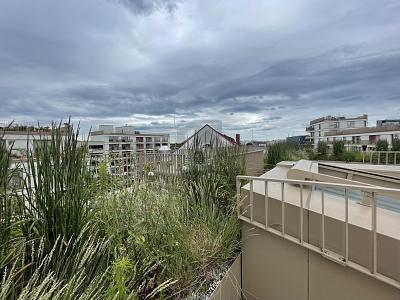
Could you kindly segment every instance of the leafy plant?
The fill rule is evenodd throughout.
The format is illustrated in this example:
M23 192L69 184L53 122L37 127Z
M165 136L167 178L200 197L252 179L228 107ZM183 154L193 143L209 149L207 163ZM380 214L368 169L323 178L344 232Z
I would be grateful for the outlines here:
M398 138L394 138L392 141L392 151L400 151L400 139Z
M378 140L376 143L376 151L388 151L388 144L387 140Z
M328 156L329 147L327 143L323 141L319 141L317 145L317 152L316 159L323 160L327 160Z

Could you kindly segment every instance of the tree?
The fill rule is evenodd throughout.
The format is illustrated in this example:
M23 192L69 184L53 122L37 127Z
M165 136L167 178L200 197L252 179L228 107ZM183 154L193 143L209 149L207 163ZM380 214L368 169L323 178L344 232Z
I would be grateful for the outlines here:
M329 147L327 143L323 141L319 141L317 147L317 159L321 159L326 160L328 156L328 153Z
M392 151L400 151L400 139L398 138L394 138L392 142Z
M376 151L388 151L388 144L387 140L378 140L376 144Z
M345 150L345 146L343 141L334 141L333 144L333 155L334 159L341 160L344 158Z

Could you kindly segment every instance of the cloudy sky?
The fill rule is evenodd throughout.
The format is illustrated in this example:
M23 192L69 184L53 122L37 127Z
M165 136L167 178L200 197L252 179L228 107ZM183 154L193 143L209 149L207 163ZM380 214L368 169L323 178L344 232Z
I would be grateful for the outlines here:
M244 138L271 139L304 133L304 127L310 119L329 114L354 115L368 113L371 125L379 118L400 118L400 0L378 0L259 0L34 0L0 0L0 120L44 121L64 119L71 115L74 121L80 121L84 131L100 123L115 124L132 124L142 130L170 132L174 136L174 118L176 127L206 119L221 120L223 131L229 134L241 133Z

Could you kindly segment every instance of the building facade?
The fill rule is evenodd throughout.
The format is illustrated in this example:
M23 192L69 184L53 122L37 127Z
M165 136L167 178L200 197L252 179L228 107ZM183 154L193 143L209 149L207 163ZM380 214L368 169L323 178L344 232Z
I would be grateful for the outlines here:
M107 164L108 170L111 174L128 174L132 171L131 167L133 163L133 159L136 154L142 153L144 154L157 153L164 150L168 150L170 145L169 140L169 134L149 133L142 133L135 130L133 126L125 126L115 127L112 125L100 125L98 130L90 133L88 145L91 159L90 164L91 169L96 173L98 172L99 163L104 161Z
M41 126L37 124L33 125L32 123L22 122L24 123L12 124L11 125L5 124L0 124L0 140L5 143L6 143L7 147L12 147L11 155L18 158L24 158L27 151L33 151L38 145L42 144L51 139L53 132L52 125L46 126ZM60 128L62 136L68 132L68 125L64 125L66 126Z
M289 143L298 144L296 145L302 146L306 145L308 141L307 138L309 136L304 135L300 135L298 136L291 136L286 138L286 142Z
M385 126L400 125L400 119L385 119L383 120L377 120L376 125L378 127Z
M375 150L376 142L379 140L387 140L390 150L394 139L400 139L400 125L386 125L388 126L373 127L350 129L325 133L325 135L322 140L326 142L331 143L335 141L342 141L350 148L356 150L360 150L363 148L366 150Z
M363 115L349 118L341 116L328 116L312 120L306 130L310 135L309 141L316 147L318 142L326 140L325 137L326 133L332 133L337 132L348 129L362 128L366 128L368 124L368 115L365 114Z

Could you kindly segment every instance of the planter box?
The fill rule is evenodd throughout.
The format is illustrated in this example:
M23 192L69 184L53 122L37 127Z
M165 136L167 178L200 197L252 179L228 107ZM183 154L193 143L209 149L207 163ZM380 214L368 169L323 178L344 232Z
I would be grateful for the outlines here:
M239 255L234 262L222 279L214 291L209 298L209 300L241 300L241 255Z

